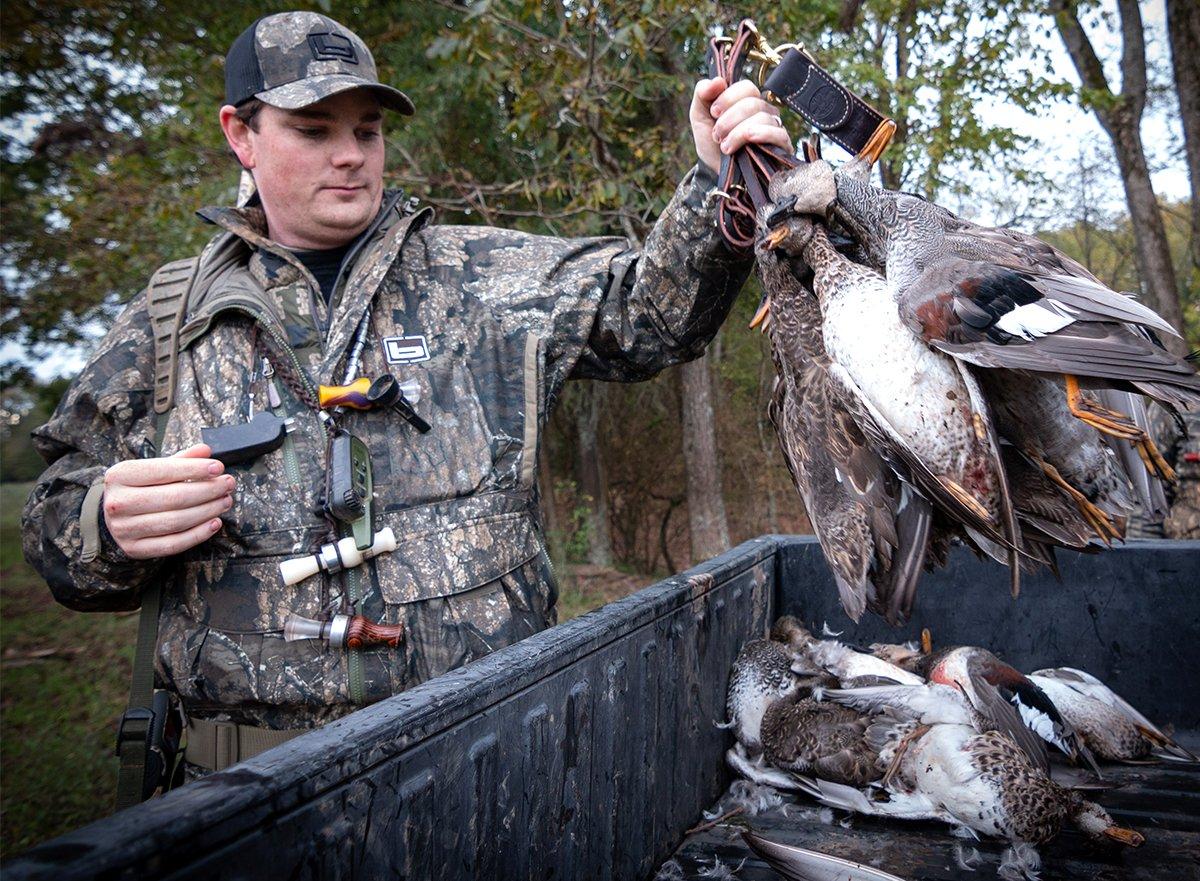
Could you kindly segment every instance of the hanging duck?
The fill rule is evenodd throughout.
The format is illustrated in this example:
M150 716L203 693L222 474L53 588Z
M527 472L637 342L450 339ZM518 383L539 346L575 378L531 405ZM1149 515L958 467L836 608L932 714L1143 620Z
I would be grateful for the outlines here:
M1154 334L1176 334L1162 318L1130 297L1108 289L1079 264L1028 234L975 225L917 196L883 190L866 183L856 163L839 173L819 159L772 178L770 197L786 211L833 217L851 232L874 261L885 268L887 284L903 322L929 346L964 363L987 369L977 372L995 413L1000 434L1072 499L1099 539L1107 542L1123 534L1123 519L1130 506L1126 481L1131 479L1144 507L1153 512L1163 508L1160 482L1174 477L1146 430L1147 421L1140 395L1147 395L1172 408L1200 402L1200 380L1192 364L1161 347ZM1112 439L1115 457L1091 434L1080 437L1074 419ZM1123 443L1129 442L1152 480L1132 470Z

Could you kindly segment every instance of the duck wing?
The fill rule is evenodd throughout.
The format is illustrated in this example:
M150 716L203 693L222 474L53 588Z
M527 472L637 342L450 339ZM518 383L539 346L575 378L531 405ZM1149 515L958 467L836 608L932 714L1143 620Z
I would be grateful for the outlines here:
M1060 667L1035 671L1035 675L1059 681L1081 694L1098 700L1122 713L1134 723L1142 734L1156 746L1175 758L1187 761L1200 761L1200 757L1180 745L1135 708L1095 676L1076 668Z
M995 685L990 684L980 673L972 673L969 677L970 686L967 690L967 697L976 711L983 717L989 727L1007 734L1029 757L1035 766L1048 774L1049 762L1042 735L1028 728L1023 716ZM1051 703L1050 708L1057 715Z
M901 318L931 346L979 366L1057 372L1131 384L1151 395L1179 404L1200 399L1200 380L1191 364L1157 345L1147 330L1176 333L1165 320L1137 301L1085 277L1016 269L992 262L949 256L931 265L899 294Z

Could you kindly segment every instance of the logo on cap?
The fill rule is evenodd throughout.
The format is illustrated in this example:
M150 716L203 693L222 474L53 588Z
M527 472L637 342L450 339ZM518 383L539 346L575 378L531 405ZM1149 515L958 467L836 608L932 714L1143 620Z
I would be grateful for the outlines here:
M307 38L315 59L322 61L335 61L358 64L357 54L351 41L345 36L335 33L310 33Z

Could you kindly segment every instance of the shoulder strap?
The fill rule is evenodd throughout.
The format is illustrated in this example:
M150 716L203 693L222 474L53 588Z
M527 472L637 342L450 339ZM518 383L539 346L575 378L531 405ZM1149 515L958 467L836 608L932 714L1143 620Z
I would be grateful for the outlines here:
M195 279L200 262L199 255L165 264L157 270L151 280L147 291L148 309L154 340L155 353L154 406L156 414L165 414L173 406L176 387L179 340L179 332L186 310L189 292Z
M145 800L154 788L147 778L152 730L156 723L153 698L158 624L162 586L156 579L142 590L138 634L127 708L122 718L118 732L116 752L120 760L116 806L120 810ZM200 263L200 256L195 256L165 264L155 272L147 288L147 306L154 342L154 407L156 415L155 452L160 454L170 409L173 405L176 387L179 332L186 310L189 293Z

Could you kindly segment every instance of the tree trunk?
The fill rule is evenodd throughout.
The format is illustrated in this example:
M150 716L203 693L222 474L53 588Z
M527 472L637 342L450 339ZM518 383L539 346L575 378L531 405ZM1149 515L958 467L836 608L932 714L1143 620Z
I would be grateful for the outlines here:
M1147 303L1176 328L1183 328L1182 313L1164 225L1153 189L1141 139L1140 126L1147 95L1147 75L1143 25L1137 0L1118 0L1122 41L1121 65L1122 87L1119 95L1110 88L1101 63L1079 18L1076 0L1054 0L1052 10L1061 36L1085 89L1102 96L1093 103L1093 109L1112 142L1121 173L1136 244L1136 260L1143 294ZM1170 337L1162 341L1176 354L1186 354L1187 347L1181 338Z
M586 521L589 541L588 562L600 566L612 566L612 547L609 523L609 503L605 470L598 436L599 420L606 389L603 383L589 382L580 385L579 407L575 418L578 437L576 467L580 490L586 497L588 512Z
M681 399L683 446L687 484L687 499L693 562L703 560L727 550L730 544L722 488L721 469L717 444L712 385L709 369L709 356L699 358L681 366Z
M1193 0L1166 0L1168 30L1176 89L1179 101L1191 192L1191 224L1190 251L1194 284L1200 284L1200 242L1200 6Z
M1122 178L1136 245L1135 259L1146 303L1177 329L1183 329L1183 319L1174 270L1162 215L1154 192L1141 138L1139 124L1122 120L1110 130ZM1187 354L1187 345L1180 338L1169 338L1162 341L1177 354Z

